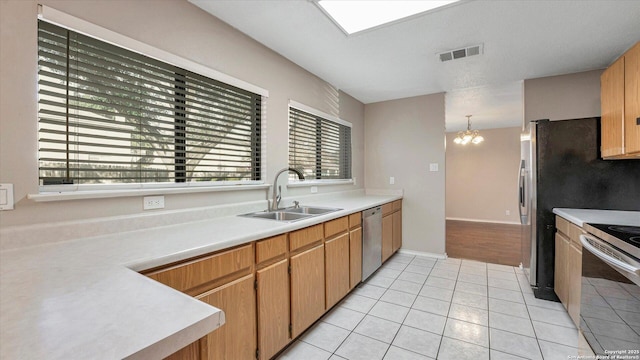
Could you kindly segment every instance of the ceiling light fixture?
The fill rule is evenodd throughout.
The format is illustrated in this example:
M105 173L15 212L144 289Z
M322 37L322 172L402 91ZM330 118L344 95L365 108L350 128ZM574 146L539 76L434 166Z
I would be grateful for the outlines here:
M484 141L484 137L480 135L478 130L471 130L470 119L472 115L466 115L468 124L466 131L459 131L455 139L453 140L455 144L465 145L471 142L472 143L477 145Z
M339 0L318 0L317 3L322 10L348 35L415 15L441 7L459 1L457 0L430 0L426 1L418 0Z

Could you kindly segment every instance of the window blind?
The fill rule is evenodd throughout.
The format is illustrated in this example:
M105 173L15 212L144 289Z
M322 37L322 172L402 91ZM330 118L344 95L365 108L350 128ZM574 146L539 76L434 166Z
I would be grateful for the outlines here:
M302 170L306 179L351 179L351 129L352 128L290 106L289 113L289 166Z
M260 180L261 96L99 40L39 20L38 26L39 60L38 84L39 146L39 174L42 184L92 184L161 182L227 181Z

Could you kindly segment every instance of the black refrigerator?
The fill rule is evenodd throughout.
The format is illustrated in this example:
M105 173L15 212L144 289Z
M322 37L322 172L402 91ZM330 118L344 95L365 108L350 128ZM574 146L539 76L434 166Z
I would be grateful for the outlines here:
M640 210L640 160L602 160L600 153L600 117L557 121L539 120L530 122L528 130L521 135L521 160L519 174L520 219L522 224L522 266L536 297L551 300L557 300L554 289L555 216L552 212L553 208L565 208L619 210Z

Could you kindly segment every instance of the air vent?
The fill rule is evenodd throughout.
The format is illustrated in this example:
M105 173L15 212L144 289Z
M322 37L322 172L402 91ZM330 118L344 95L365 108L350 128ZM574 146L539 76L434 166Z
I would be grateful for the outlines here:
M476 45L464 48L452 50L444 52L438 54L439 59L443 62L453 60L482 54L483 49L483 45L482 44Z

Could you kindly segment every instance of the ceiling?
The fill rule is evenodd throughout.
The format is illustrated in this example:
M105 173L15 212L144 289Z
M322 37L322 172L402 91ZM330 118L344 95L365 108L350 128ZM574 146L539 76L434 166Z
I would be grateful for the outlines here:
M526 1L522 0L500 1L467 0L381 27L347 36L310 0L188 0L365 104L374 102L442 92L446 92L446 131L456 131L467 127L464 115L472 114L473 128L489 128L521 125L523 113L522 80L604 68L640 39L640 3L636 0ZM480 55L446 62L439 61L437 53L483 43L484 52Z

